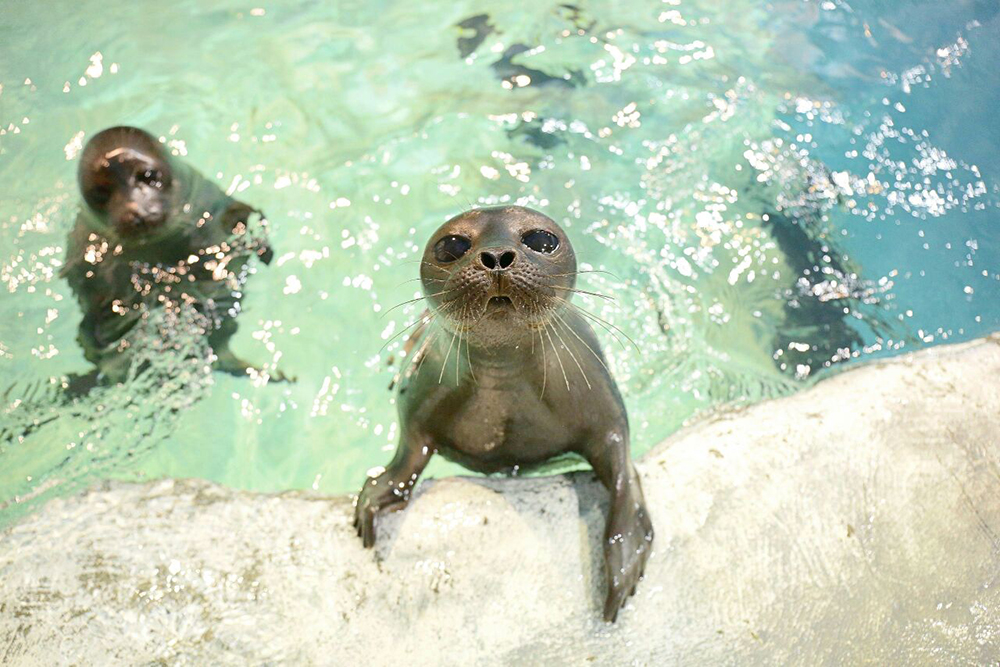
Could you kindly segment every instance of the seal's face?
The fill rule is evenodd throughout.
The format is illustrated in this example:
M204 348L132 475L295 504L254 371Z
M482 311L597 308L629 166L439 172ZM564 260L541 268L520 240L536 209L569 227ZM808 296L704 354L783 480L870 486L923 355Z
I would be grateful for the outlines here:
M99 221L120 239L143 243L161 236L166 225L173 180L169 161L156 140L144 131L130 127L115 127L100 132L89 141L82 155L78 175L79 184L84 200Z
M432 235L426 247L421 266L421 278L430 306L446 329L467 334L469 342L489 345L519 344L539 330L565 306L575 281L576 271L575 255L566 233L553 220L538 212L524 207L510 206L472 210L449 220Z

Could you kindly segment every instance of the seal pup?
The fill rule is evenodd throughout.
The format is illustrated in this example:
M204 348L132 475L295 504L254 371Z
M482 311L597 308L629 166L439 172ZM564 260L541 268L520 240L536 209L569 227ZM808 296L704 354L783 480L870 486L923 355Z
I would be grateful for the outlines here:
M356 502L354 524L366 548L375 544L378 514L404 508L421 473L435 452L480 473L517 472L570 453L584 457L612 496L603 544L608 584L603 617L611 623L641 577L652 545L653 532L637 474L630 457L629 428L625 407L585 313L570 303L577 273L575 254L564 231L549 217L528 208L512 206L472 210L454 217L437 230L426 245L419 273L430 311L421 321L418 347L400 381L397 400L402 434L395 455L383 473L367 479Z
M87 359L98 368L86 376L70 376L68 390L70 394L84 392L101 380L121 382L129 369L128 345L122 340L143 315L141 305L156 306L156 297L136 279L139 266L155 266L154 274L177 301L193 302L201 312L211 311L213 324L207 333L218 370L242 376L251 366L229 350L229 340L235 332L240 297L238 276L252 255L256 255L267 265L274 255L263 235L256 239L249 229L251 216L263 213L230 197L192 168L170 156L153 136L135 127L122 126L105 129L90 139L81 155L77 179L84 203L68 238L66 260L60 275L66 278L84 313L77 337Z

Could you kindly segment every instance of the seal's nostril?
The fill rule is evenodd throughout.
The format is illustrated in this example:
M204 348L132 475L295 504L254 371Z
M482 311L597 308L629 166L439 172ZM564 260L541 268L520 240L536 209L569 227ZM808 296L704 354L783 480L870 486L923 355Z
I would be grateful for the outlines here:
M505 270L515 262L516 256L516 252L512 250L496 250L494 251L482 251L480 254L480 263L487 269L493 271Z

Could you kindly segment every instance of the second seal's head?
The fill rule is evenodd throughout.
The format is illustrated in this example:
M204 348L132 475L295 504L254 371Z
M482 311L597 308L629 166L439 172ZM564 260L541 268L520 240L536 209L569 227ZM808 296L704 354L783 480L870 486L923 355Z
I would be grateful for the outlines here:
M446 222L431 237L426 246L421 265L421 280L431 308L446 329L466 334L471 345L516 345L527 341L565 308L575 283L576 258L568 237L555 221L541 213L525 207L507 206L477 209L463 213Z
M157 140L141 129L121 126L107 129L95 135L87 144L82 154L78 172L80 190L87 206L101 225L120 239L142 243L158 237L165 227L173 185L173 176L169 159Z

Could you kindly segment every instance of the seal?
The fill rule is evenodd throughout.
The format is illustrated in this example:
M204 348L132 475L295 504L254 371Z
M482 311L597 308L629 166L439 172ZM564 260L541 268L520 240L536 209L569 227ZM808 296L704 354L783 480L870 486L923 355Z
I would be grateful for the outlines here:
M611 623L642 576L654 536L638 476L631 461L627 412L585 312L571 304L577 272L575 255L567 235L554 220L532 209L512 206L471 210L449 220L430 237L421 262L421 281L429 306L414 337L420 339L409 365L400 378L397 403L401 427L398 449L383 473L367 478L355 506L355 527L366 548L375 545L378 514L404 508L421 473L435 452L481 474L532 469L561 455L578 455L587 460L612 498L603 542L608 585L603 617Z
M215 324L207 333L217 370L242 375L252 366L232 354L228 344L236 329L234 318L239 308L240 291L236 277L253 254L267 264L274 255L265 238L255 238L248 232L251 216L262 212L233 199L189 166L171 157L153 136L135 127L120 126L106 129L93 136L83 150L78 170L78 183L84 204L68 237L65 264L61 272L84 310L78 338L87 359L98 367L91 375L70 377L70 394L82 392L101 381L122 382L129 369L127 346L119 343L142 317L142 304L156 308L158 300L136 282L137 267L151 265L175 283L174 298L193 302L201 310L212 308Z

